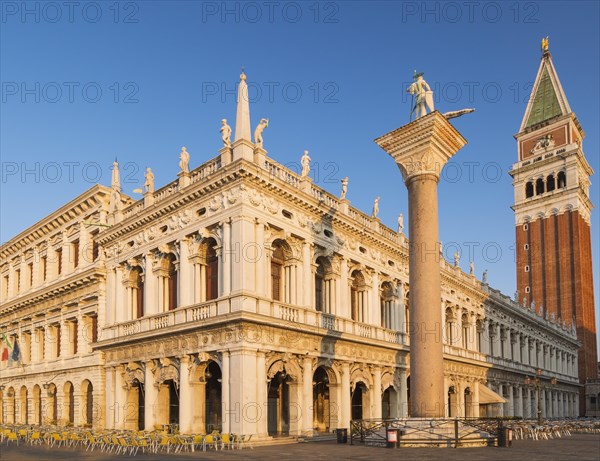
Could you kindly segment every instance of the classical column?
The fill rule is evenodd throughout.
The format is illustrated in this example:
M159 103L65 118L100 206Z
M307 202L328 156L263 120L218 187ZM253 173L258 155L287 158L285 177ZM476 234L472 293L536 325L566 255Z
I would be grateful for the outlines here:
M480 397L479 386L479 381L475 380L472 387L471 414L472 417L479 417L479 401Z
M179 420L180 432L184 434L192 432L192 413L194 406L189 378L189 356L185 355L179 359L179 406Z
M312 267L310 246L308 242L304 241L302 244L302 267L303 285L302 283L303 291L303 306L310 308L314 308L314 297L312 294L312 286L314 283L314 279L312 275L311 265Z
M378 145L394 158L402 173L405 184L408 189L410 242L409 253L410 314L412 327L410 332L411 410L412 417L443 417L445 405L443 370L442 318L440 309L441 289L438 225L437 186L441 170L447 161L461 148L465 145L466 141L441 113L434 111L375 140Z
M401 408L398 408L398 416L401 418L406 418L408 415L408 387L406 384L406 369L399 369L398 374L400 381L400 388L398 391L400 395L398 397L398 406Z
M515 415L514 408L514 390L512 384L508 384L510 385L507 385L508 393L509 398L507 411L505 413L506 416L513 416Z
M256 360L257 374L257 403L261 410L261 415L257 423L257 432L259 437L266 437L268 433L268 408L267 391L266 356L264 351L258 351ZM301 411L303 411L306 406L303 402L301 406Z
M179 241L179 272L177 281L179 286L177 292L178 297L179 297L177 306L187 306L193 303L193 289L194 285L192 282L192 276L191 276L193 268L189 260L189 238L184 238Z
M382 418L382 388L381 381L382 373L381 368L377 367L372 368L373 384L373 388L371 394L371 404L373 409L373 413L369 416L372 418Z
M350 383L350 363L346 362L342 362L341 367L342 372L341 379L341 388L340 411L339 410L340 417L340 421L338 427L343 428L349 428L351 417Z
M125 429L125 412L127 408L126 401L126 395L124 387L123 375L124 371L124 365L118 365L115 369L115 385L114 389L115 403L114 405L115 417L114 421L115 429Z
M150 431L154 430L156 410L158 393L153 372L154 366L153 360L146 361L144 383L145 399L144 403L145 407L145 430Z
M222 271L220 281L222 280L222 290L220 295L229 295L231 291L231 261L233 256L233 252L231 236L231 223L225 220L222 224L222 232L221 261L220 267Z
M147 253L144 258L144 310L146 315L152 315L158 313L158 301L157 296L158 292L157 287L157 278L154 272L153 268L155 257L152 253Z
M222 354L222 416L222 432L229 433L231 424L231 418L234 414L234 408L230 398L230 382L229 378L230 370L230 353L227 351L223 351Z
M302 388L303 400L302 410L303 408L302 421L302 433L306 435L312 434L313 428L313 413L312 409L313 405L313 392L312 377L313 379L312 361L312 357L304 356L302 367L303 371L303 384Z

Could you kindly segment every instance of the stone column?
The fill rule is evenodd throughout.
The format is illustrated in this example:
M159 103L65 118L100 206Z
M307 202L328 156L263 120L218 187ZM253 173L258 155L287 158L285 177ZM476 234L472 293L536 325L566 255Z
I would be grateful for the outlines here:
M185 355L179 358L180 363L179 372L179 399L180 403L179 410L179 419L180 433L187 434L192 431L192 413L194 406L189 378L189 356Z
M178 297L179 297L177 306L187 306L193 303L193 290L192 275L193 267L189 260L189 238L184 238L179 241L179 270L178 279L177 281L179 286L177 292Z
M472 387L471 413L470 413L472 417L478 417L480 416L479 411L479 401L480 397L479 386L479 381L475 380Z
M505 413L506 416L513 416L515 415L514 406L514 389L513 387L510 383L509 385L507 385L509 399L508 400L508 407Z
M340 419L339 428L348 428L351 418L350 384L350 363L344 361L341 366L342 371L341 382Z
M256 360L257 376L257 403L261 410L261 415L257 423L257 431L259 438L267 437L268 432L268 408L267 393L266 354L262 351L258 351ZM303 412L306 406L303 402L301 409Z
M115 429L125 429L125 412L127 408L126 403L126 393L124 387L123 375L124 371L124 365L118 365L115 369L115 385L114 390L115 402L114 407L115 414L114 425Z
M227 351L223 351L222 354L222 416L222 433L230 433L231 418L234 414L230 397L230 382L229 378L230 370L230 353Z
M305 241L302 244L302 260L303 292L303 305L308 308L314 308L315 299L312 295L312 286L314 282L312 277L312 273L311 266L312 265L311 258L310 244Z
M156 421L155 415L156 415L155 409L157 402L158 393L153 372L154 364L152 360L146 361L144 382L145 400L145 430L150 431L154 430L155 421Z
M461 148L465 145L466 141L441 113L434 111L375 140L378 145L394 158L402 173L405 184L408 189L410 242L409 253L410 314L412 327L410 332L411 406L411 417L443 417L445 406L443 367L442 320L440 307L441 293L440 259L438 227L437 185L441 170L447 161Z
M371 395L371 404L373 409L373 413L371 413L371 418L382 418L382 386L381 381L382 373L381 368L377 367L372 369L373 383L373 387Z
M302 432L306 435L312 434L313 426L313 392L312 379L313 375L312 364L312 360L309 356L304 357L302 366L303 370L303 388L302 386L303 399Z
M399 417L403 418L408 416L408 401L407 374L405 369L400 369L398 373L399 373L399 395L398 402L399 406L398 413Z

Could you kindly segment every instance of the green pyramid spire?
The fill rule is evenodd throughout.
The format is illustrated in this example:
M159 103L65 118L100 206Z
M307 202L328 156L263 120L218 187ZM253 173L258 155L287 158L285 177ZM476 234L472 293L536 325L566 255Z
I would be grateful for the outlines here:
M547 67L545 65L539 80L536 92L532 102L532 106L525 128L532 126L560 115L563 113L559 103L556 91L550 77Z

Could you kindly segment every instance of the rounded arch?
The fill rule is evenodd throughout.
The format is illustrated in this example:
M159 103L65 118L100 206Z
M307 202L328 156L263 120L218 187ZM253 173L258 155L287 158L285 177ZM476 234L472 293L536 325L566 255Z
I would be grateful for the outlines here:
M534 186L533 181L528 181L525 185L525 196L526 198L530 198L534 196Z
M92 383L88 379L84 379L81 384L80 388L80 392L81 412L82 420L83 424L87 427L92 427L94 420L94 408L93 387Z
M267 371L267 379L270 379L278 373L283 373L290 381L298 382L302 376L302 371L300 367L296 361L287 359L281 356L276 356L268 360L266 365Z
M562 170L558 172L557 177L557 188L563 188L567 187L567 182L566 171Z
M350 297L351 319L360 322L365 322L367 318L367 292L368 288L365 275L362 269L356 266L350 273Z
M57 396L58 390L57 386L52 382L43 385L46 395L46 404L44 407L44 413L42 416L44 424L49 424L53 425L58 423L58 400Z
M351 390L355 389L358 383L363 382L367 390L373 388L373 379L371 374L361 365L357 365L352 368L350 375L350 382Z
M203 418L205 427L201 428L208 434L214 430L221 431L222 427L222 370L220 364L210 358L203 367L197 367L204 370L201 378L205 384L204 387L204 394L203 398L204 410ZM199 396L201 400L203 396Z
M271 296L273 300L288 303L293 303L293 281L288 273L286 273L290 269L286 269L292 256L292 251L290 246L284 239L276 238L271 244L270 266L271 284Z
M324 370L328 378L328 383L338 385L341 381L341 375L335 366L332 365L330 360L322 358L318 360L318 361L313 371L313 376L320 367Z
M547 176L546 181L546 191L549 192L550 192L556 189L556 183L554 174L551 174Z
M277 257L284 261L290 259L294 257L293 251L289 243L284 239L279 237L275 237L270 243L270 247L273 252L273 258Z
M43 413L42 401L41 388L38 384L35 384L32 390L32 423L38 425L42 425L43 421L42 417Z
M66 381L63 386L63 407L62 418L65 425L73 425L75 419L74 390L74 386L70 381Z
M545 191L545 186L544 179L540 177L541 178L537 178L535 182L535 193L536 195L540 195L544 193Z
M27 387L24 385L22 385L19 392L19 406L20 414L18 419L21 424L29 424L28 399L29 395Z

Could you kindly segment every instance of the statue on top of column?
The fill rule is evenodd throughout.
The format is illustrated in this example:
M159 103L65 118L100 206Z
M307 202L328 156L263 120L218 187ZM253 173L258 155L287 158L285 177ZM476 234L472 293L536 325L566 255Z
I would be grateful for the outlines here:
M414 81L407 90L408 93L414 96L414 104L411 111L410 118L412 120L414 114L415 118L419 118L427 114L427 110L428 108L430 113L434 111L433 92L427 83L423 78L424 72L417 73L415 69L413 77Z

